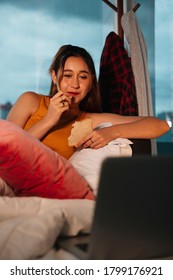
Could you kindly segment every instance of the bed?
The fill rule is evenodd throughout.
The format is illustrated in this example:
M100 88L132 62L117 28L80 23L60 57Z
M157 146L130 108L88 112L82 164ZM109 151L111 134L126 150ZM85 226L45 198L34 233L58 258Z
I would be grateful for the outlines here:
M74 259L67 252L54 249L54 244L57 238L63 236L74 236L81 233L89 233L91 228L95 202L88 192L88 182L96 198L97 195L100 169L104 158L108 156L132 156L132 142L127 139L117 139L111 142L103 148L98 150L86 149L76 151L70 160L64 160L54 152L28 133L19 127L5 120L0 120L0 178L0 259L12 259ZM74 173L74 166L79 171ZM58 182L61 181L61 186Z
M84 233L89 233L90 231L95 201L86 200L68 199L66 200L50 199L35 197L7 197L5 196L0 198L0 260L36 259L49 258L54 259L58 258L62 259L67 258L67 253L58 251L53 248L55 241L58 236L73 236L83 232Z

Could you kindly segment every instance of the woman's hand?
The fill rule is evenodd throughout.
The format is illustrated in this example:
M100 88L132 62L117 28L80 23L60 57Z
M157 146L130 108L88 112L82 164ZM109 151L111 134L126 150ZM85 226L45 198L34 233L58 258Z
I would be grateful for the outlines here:
M71 103L71 97L65 93L61 91L57 92L51 99L50 97L50 102L49 104L48 111L45 117L46 120L53 125L57 124L60 118L63 113L69 110Z
M90 134L85 137L80 141L77 143L76 147L78 147L82 146L84 148L89 148L98 149L103 147L108 144L108 143L114 139L115 139L112 134L112 127L105 127L107 128L98 129L100 130L95 130Z
M111 141L118 138L122 138L133 139L137 138L142 139L154 139L161 136L166 133L170 130L170 126L168 125L166 121L153 117L136 117L120 116L114 115L110 119L105 117L109 114L101 114L105 122L112 122L113 124L112 126L93 131L92 133L87 136L77 143L76 147L82 146L84 148L91 147L89 148L97 149L103 147ZM117 125L113 119L117 118L118 120ZM123 120L127 121L130 120L126 124ZM98 122L95 124L98 125Z

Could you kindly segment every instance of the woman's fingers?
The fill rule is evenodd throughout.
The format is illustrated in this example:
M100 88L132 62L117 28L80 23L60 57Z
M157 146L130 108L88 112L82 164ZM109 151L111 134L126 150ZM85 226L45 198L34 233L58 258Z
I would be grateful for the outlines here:
M71 97L63 92L61 91L60 91L51 98L53 103L59 107L60 108L70 109L69 108L69 107L71 104Z
M60 91L51 98L51 103L59 108L60 110L65 111L69 109L71 102L71 98L66 94L61 91Z
M89 147L94 149L98 149L107 145L112 139L113 141L111 133L110 128L101 128L103 129L96 130L79 141L79 143L77 143L76 147L78 147L82 146L83 148L87 148Z

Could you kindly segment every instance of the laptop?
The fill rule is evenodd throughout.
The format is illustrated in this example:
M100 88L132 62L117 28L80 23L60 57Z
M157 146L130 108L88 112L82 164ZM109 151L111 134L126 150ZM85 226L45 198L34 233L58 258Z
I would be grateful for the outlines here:
M100 176L99 187L92 227L90 235L86 235L74 237L58 239L56 246L63 248L73 254L79 259L113 260L162 259L173 259L173 172L173 157L157 156L138 156L129 158L108 158L103 162Z

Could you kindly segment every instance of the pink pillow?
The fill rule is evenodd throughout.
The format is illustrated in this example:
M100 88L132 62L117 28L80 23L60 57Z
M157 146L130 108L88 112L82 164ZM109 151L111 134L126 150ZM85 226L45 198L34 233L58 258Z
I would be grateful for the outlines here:
M77 199L94 199L94 196L86 181L80 176L72 165L68 161L58 154L47 147L39 141L21 128L10 122L5 120L0 120L0 176L8 185L12 187L17 196L35 196L51 198L66 199L76 198Z

